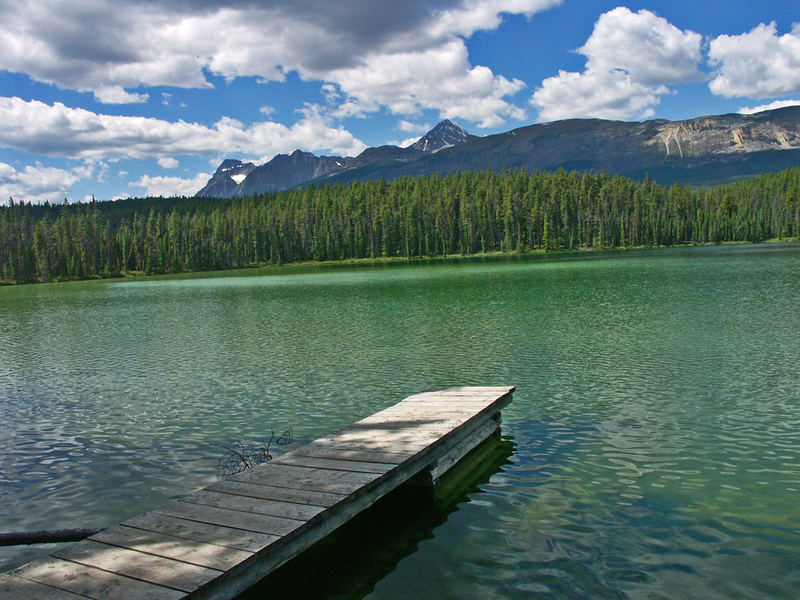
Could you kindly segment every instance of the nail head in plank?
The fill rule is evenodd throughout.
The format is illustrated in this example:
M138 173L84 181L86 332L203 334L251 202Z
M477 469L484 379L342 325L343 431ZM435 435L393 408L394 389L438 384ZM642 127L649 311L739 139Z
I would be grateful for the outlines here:
M474 395L446 395L435 393L431 394L421 394L407 398L400 403L399 406L406 406L411 404L420 403L445 406L449 405L464 406L469 406L488 405L498 400L497 396L488 394Z
M390 415L364 419L354 424L347 429L352 430L359 430L363 429L370 430L408 429L413 430L446 429L456 427L465 422L472 416L472 413L466 413L462 416L449 416L445 418L432 419L428 418L416 418L410 415L405 414L394 416Z
M0 574L0 597L4 600L80 600L85 597L63 590L17 577L5 574Z
M292 452L298 455L309 456L316 456L368 462L388 463L395 464L401 464L414 455L409 453L385 453L362 450L354 450L352 447L345 445L328 444L322 445L313 442L300 447Z
M33 562L11 572L11 575L38 582L98 600L102 600L123 598L127 600L177 600L185 596L183 592L111 573L103 570L56 558L51 558Z
M314 457L304 456L299 454L287 453L274 461L275 463L318 468L373 473L384 473L396 467L396 464L371 462L363 462L329 458Z
M386 414L376 413L375 418L385 418L415 420L441 421L445 420L462 418L467 420L485 410L497 409L497 405L490 404L490 405L474 407L459 407L454 405L442 406L436 406L434 411L432 406L428 406L424 403L413 403L396 409Z
M123 525L146 531L155 532L195 541L248 552L256 552L265 548L280 539L278 535L247 531L240 529L216 525L150 512L125 521Z
M406 406L412 404L421 402L427 404L440 405L445 406L449 405L466 406L487 405L497 401L497 396L488 394L474 395L446 395L435 393L430 394L421 394L409 397L402 401L398 406Z
M85 540L55 551L52 556L143 581L164 587L168 587L187 592L193 591L219 576L221 571L161 557L90 540Z
M390 428L366 427L343 430L325 437L320 441L334 441L359 442L389 444L401 444L413 447L436 441L458 427L439 427L433 428Z
M88 539L138 551L222 571L227 570L250 557L254 553L201 542L134 528L122 525L118 525L99 532Z
M206 489L188 495L182 498L181 501L197 504L278 517L303 521L308 521L324 510L324 508L301 504L255 498L216 491L210 491Z
M368 424L362 426L352 427L338 431L322 438L322 440L339 439L358 441L380 441L412 443L416 439L437 439L458 426L448 427L443 426L417 427L381 427L380 425Z
M353 446L354 448L392 453L404 453L413 455L440 439L443 436L419 436L415 439L404 436L395 436L392 438L375 436L370 438L365 436L359 437L352 435L344 435L340 436L332 436L315 440L319 444L333 444Z
M286 535L304 525L304 521L275 517L227 509L206 506L184 502L177 501L153 511L160 514L227 527L280 536Z
M225 480L204 488L208 490L259 498L304 504L326 508L334 505L342 501L347 495L305 490L301 490L271 486L258 483L247 483L229 480Z
M334 493L349 494L378 478L379 474L349 472L310 468L276 464L269 464L258 468L249 470L231 477L231 480L246 482L262 482L269 485Z

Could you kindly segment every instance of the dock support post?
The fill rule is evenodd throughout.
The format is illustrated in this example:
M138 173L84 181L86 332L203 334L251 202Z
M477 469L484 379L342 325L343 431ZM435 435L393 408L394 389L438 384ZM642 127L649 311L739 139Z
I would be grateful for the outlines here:
M457 465L463 458L489 438L499 432L501 421L501 414L499 411L480 424L460 442L446 453L421 471L411 480L414 485L435 486L443 475Z

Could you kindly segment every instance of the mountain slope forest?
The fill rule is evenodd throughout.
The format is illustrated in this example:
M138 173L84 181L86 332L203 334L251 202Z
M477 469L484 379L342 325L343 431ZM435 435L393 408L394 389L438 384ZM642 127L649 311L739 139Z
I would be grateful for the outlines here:
M248 197L213 200L206 198L147 198L65 205L38 205L14 203L0 208L0 276L5 283L19 283L115 276L138 272L153 274L231 268L309 260L391 257L427 257L495 252L519 252L727 242L757 242L773 238L800 237L800 167L791 169L705 190L659 186L647 178L641 182L606 173L501 171L463 172L442 177L434 175L309 187Z

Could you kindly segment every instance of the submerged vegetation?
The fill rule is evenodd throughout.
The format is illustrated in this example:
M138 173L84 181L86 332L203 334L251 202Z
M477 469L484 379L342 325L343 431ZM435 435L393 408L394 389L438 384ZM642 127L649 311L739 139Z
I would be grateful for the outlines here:
M217 464L216 473L219 480L229 479L234 475L269 461L273 458L271 453L273 444L280 446L291 445L294 441L291 427L283 432L280 436L276 436L274 429L271 430L270 438L259 443L248 445L243 441L239 440L233 446L216 445L224 451Z
M252 197L217 200L202 198L149 198L79 204L39 205L12 202L0 209L0 279L16 283L115 276L135 272L152 274L233 268L307 260L330 261L350 258L415 257L502 252L735 242L757 242L775 238L788 239L800 237L800 167L706 190L659 186L648 179L639 182L606 173L486 171L314 187Z

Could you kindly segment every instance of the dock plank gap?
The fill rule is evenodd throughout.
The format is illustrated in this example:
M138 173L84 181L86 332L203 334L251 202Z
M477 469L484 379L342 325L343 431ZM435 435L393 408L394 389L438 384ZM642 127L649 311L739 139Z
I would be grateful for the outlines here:
M446 472L500 428L500 410L511 402L514 386L497 387L455 387L426 390L351 425L284 454L267 463L242 472L143 515L136 516L74 544L55 550L49 557L32 562L0 576L0 597L7 600L92 598L98 600L216 600L233 598L376 502L380 498L410 480L434 483Z

